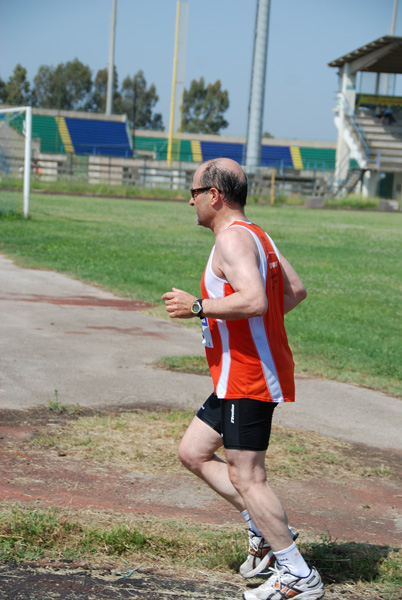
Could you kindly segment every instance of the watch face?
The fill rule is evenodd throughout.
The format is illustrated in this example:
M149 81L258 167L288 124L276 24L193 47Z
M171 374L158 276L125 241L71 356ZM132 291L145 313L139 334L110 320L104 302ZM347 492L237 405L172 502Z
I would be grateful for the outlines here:
M197 315L202 311L202 307L198 301L196 301L192 304L191 309L191 310L193 314Z

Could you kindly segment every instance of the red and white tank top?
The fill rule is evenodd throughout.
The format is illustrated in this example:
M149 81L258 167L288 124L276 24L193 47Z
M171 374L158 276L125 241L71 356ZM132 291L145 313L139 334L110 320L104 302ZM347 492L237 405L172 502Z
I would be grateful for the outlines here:
M283 279L278 250L269 235L256 225L249 222L235 221L229 227L242 227L248 230L255 240L260 256L260 273L265 285L269 308L264 316L240 320L202 319L203 341L216 395L223 399L248 398L269 402L293 402L295 397L294 378L294 364L284 325L284 296ZM215 249L215 245L211 252L201 283L201 293L203 298L223 298L235 292L227 281L216 276L212 269L212 261Z

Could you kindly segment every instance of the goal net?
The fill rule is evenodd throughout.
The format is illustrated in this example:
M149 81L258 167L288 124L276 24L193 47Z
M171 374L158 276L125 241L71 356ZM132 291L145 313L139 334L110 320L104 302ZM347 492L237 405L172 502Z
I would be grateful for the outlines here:
M0 216L23 210L24 218L29 216L29 196L31 171L32 111L32 107L19 107L17 108L0 108Z

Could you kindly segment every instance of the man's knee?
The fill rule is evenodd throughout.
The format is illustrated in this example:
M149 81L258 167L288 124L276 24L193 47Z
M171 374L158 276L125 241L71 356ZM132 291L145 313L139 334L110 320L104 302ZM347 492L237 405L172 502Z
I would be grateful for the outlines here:
M221 436L208 425L202 421L197 417L195 417L185 433L180 443L178 455L180 460L185 467L196 474L200 474L205 463L213 459L215 452L222 444Z
M182 464L190 471L202 477L203 467L212 460L216 460L215 450L219 447L220 443L208 443L204 444L196 443L194 439L189 435L185 435L179 445L178 456Z
M230 466L228 471L230 480L232 484L239 493L242 497L247 491L250 486L250 479L242 474L239 470L232 466Z
M184 467L191 471L196 471L199 467L199 458L195 452L193 447L188 442L186 438L183 438L179 446L178 455L179 459Z
M179 446L178 455L179 459L185 468L196 474L200 474L203 466L205 462L211 459L210 453L206 453L198 445L193 443L190 436L184 436Z
M265 469L259 467L255 468L247 468L243 465L239 466L235 463L228 462L228 471L230 480L232 484L241 496L247 495L255 486L266 485L267 483Z
M231 482L233 486L241 497L246 501L246 499L257 494L259 494L265 490L267 486L267 482L266 478L254 478L242 476L241 474L229 471L229 477Z

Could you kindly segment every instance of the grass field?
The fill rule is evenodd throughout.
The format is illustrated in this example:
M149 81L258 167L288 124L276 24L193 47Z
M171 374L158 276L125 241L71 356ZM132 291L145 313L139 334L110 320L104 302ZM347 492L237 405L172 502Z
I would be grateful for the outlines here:
M400 255L402 232L401 214L338 210L318 211L287 207L278 208L250 205L246 215L269 232L284 255L289 259L301 276L308 291L308 300L286 317L288 332L298 371L383 390L396 395L402 395L401 306L402 263ZM194 226L194 211L185 203L162 201L140 201L33 194L31 198L31 218L26 221L19 218L3 217L0 221L0 251L24 266L54 269L102 286L124 296L150 301L162 306L160 296L174 285L199 295L199 282L213 239L211 232Z

